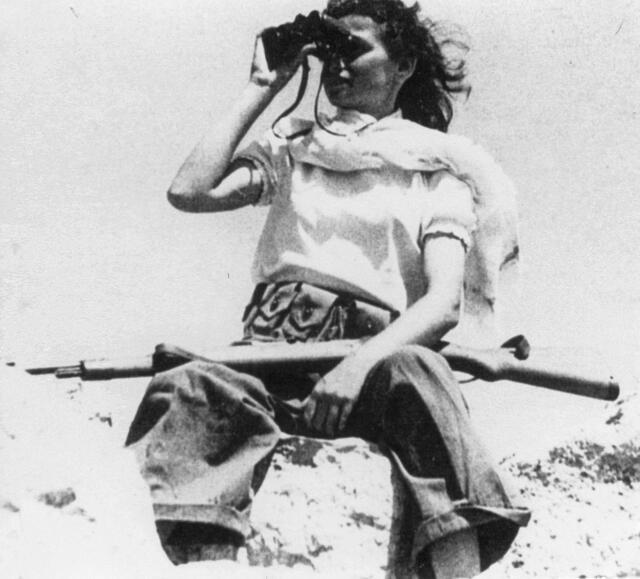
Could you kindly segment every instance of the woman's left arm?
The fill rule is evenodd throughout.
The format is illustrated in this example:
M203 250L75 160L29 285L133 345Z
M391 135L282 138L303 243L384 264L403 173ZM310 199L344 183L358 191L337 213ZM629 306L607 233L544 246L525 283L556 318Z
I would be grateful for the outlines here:
M429 236L425 241L423 252L423 265L428 283L428 292L382 332L369 340L353 354L348 357L318 382L306 405L305 416L308 425L315 431L332 436L343 430L368 373L377 362L401 346L415 344L429 347L435 344L450 330L457 325L460 310L466 251L461 241L450 236Z

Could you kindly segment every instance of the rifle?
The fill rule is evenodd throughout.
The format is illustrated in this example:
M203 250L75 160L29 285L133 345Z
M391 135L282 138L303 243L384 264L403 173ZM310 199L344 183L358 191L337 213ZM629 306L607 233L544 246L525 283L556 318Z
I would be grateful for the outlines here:
M152 355L140 358L85 360L71 366L52 366L26 369L30 374L54 374L58 378L80 378L84 380L97 380L149 376L195 360L220 363L242 372L260 375L271 372L296 373L326 373L363 343L358 340L337 340L328 342L285 344L276 342L257 345L235 345L216 348L203 357L169 344L159 344ZM446 358L453 370L463 372L485 381L508 380L563 392L611 401L619 396L620 387L614 377L603 369L596 352L554 348L532 349L524 336L515 336L498 348L486 349L472 348L442 341L431 348Z

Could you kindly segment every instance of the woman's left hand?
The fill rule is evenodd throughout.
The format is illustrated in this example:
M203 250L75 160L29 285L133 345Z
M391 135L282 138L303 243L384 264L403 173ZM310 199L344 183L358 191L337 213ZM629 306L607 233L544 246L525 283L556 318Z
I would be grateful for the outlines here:
M366 377L375 362L356 352L347 357L335 368L321 379L315 386L307 401L304 415L305 421L308 427L319 434L334 436L344 431L347 421L362 388Z

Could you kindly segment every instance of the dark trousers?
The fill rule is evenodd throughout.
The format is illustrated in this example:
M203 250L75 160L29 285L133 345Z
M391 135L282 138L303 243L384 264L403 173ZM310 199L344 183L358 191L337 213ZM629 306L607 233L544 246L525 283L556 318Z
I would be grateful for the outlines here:
M313 381L299 377L269 376L261 380L217 364L194 362L156 376L150 384L131 427L127 443L135 448L143 475L151 489L156 517L159 521L181 521L218 526L242 537L249 533L248 518L252 497L264 478L272 454L282 432L313 437L302 421L302 402L313 386ZM343 436L356 436L378 444L390 459L413 505L410 512L414 558L428 545L446 536L473 527L477 529L482 569L499 559L512 543L519 526L527 525L529 510L513 506L491 462L470 425L468 411L458 385L445 359L424 347L412 346L400 349L377 364L369 373Z

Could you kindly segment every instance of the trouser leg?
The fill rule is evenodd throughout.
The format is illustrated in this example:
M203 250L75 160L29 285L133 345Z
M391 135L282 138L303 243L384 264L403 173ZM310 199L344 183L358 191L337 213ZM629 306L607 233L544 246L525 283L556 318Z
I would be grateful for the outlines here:
M143 475L150 487L159 531L166 545L174 541L186 543L196 536L205 541L241 543L249 532L248 516L253 494L262 481L280 434L269 395L260 380L216 364L194 362L153 377L132 424L126 443L135 450ZM171 558L176 562L185 562L178 556Z
M401 479L412 506L402 524L409 527L412 541L411 554L414 563L436 543L461 532L477 529L481 565L484 569L503 555L515 536L519 525L526 524L529 511L512 507L509 497L485 450L481 447L469 421L468 411L456 380L446 362L441 356L424 348L411 346L401 349L377 365L368 376L348 426L350 433L379 443L389 456L397 476Z

